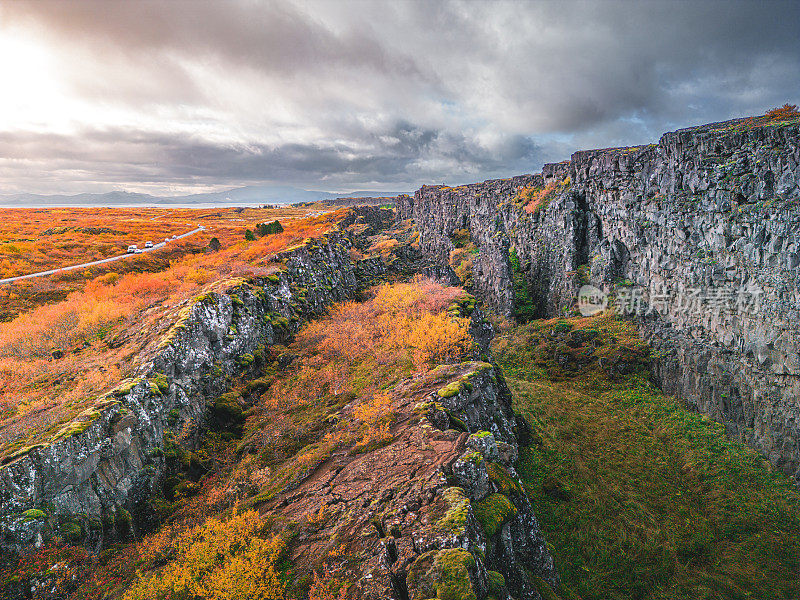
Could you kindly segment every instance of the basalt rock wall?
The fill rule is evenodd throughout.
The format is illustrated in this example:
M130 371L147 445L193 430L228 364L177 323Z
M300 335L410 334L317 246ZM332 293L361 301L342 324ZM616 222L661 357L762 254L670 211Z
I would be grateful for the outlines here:
M454 188L440 186L424 187L398 203L399 217L415 219L421 235L420 244L444 266L448 265L464 228L475 246L472 267L473 291L501 314L523 316L555 316L573 308L579 286L589 283L617 295L617 306L621 306L620 286L636 291L637 322L654 347L653 372L662 387L726 424L729 434L739 436L763 452L778 467L797 478L800 467L800 334L798 322L800 303L800 190L799 186L800 138L798 123L768 123L742 120L667 133L655 145L576 152L569 161L545 166L542 173Z

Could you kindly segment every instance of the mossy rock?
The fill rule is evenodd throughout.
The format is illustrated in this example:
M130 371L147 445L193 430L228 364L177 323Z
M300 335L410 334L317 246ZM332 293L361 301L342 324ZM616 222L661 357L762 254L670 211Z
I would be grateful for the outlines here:
M488 466L488 472L490 481L494 484L498 492L507 496L514 494L521 494L522 490L519 484L511 476L502 465L492 461Z
M132 524L132 517L129 511L123 508L119 508L116 512L114 522L119 525L126 527L130 527Z
M223 429L228 428L236 433L240 434L246 417L243 409L239 401L240 395L236 392L229 392L218 397L215 401L209 408L209 416L211 426L217 429Z
M288 329L289 325L289 320L284 317L279 316L271 318L271 322L274 328L284 329Z
M432 550L418 557L410 568L406 579L411 600L477 600L469 575L470 570L475 568L475 559L468 551L458 548L439 550Z
M427 415L435 411L445 411L444 407L438 402L424 401L419 403L414 407L413 411L418 414Z
M456 534L463 532L466 526L470 506L470 502L463 489L458 487L449 487L443 493L443 497L447 505L446 511L444 515L436 524L436 529L444 532Z
M260 345L253 351L252 355L255 363L260 364L264 363L266 355L265 351L265 347L262 345Z
M484 462L484 457L481 453L476 451L472 451L461 458L461 460L472 463L477 465Z
M35 444L24 446L18 449L12 453L2 458L2 464L7 464L24 456L36 449L47 447L48 444L44 443Z
M140 379L126 379L118 386L111 392L113 396L118 397L125 396L139 383Z
M462 380L451 382L451 383L438 390L437 395L442 398L450 398L455 396L459 394L463 391L464 387Z
M65 542L72 544L76 544L80 543L84 535L83 529L80 524L74 521L66 521L59 526L59 534Z
M28 509L22 513L23 519L25 522L36 520L44 520L47 518L47 514L43 511L39 509Z
M469 429L466 423L452 412L448 410L446 410L449 420L451 428L460 431L469 433Z
M506 585L503 575L495 571L487 571L487 577L488 591L489 595L499 598L504 596L505 585Z
M151 380L151 385L154 384L157 388L160 395L167 393L169 389L169 382L166 376L161 373L157 373Z
M513 519L517 514L517 509L511 502L507 496L499 493L494 493L478 503L474 506L474 512L477 519L480 523L487 537L492 537L498 533L503 524Z
M253 354L246 353L237 357L236 361L237 365L241 368L246 368L252 365L255 361Z
M467 551L459 548L439 551L434 560L433 566L437 573L436 592L436 600L477 600L469 575L469 571L475 568L475 558Z

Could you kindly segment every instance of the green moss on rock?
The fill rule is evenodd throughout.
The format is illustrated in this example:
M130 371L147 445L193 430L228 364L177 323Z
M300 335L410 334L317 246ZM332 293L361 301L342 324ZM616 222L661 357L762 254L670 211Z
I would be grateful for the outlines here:
M475 558L467 551L459 548L438 551L433 564L437 576L436 589L436 600L477 600L469 575L470 569L475 569Z
M460 431L469 433L469 429L465 422L455 414L448 410L446 410L449 420L451 428Z
M67 521L62 523L59 529L59 534L65 542L72 544L77 544L83 539L83 530L80 524L74 521Z
M440 550L432 550L421 555L411 566L406 579L411 600L425 600L434 598L438 600L477 600L470 578L470 570L474 569L476 564L473 555L467 551L459 548L451 548Z
M22 513L24 521L43 520L47 518L47 514L43 511L39 509L28 509Z
M504 596L505 581L503 575L495 571L487 571L487 577L488 589L489 595L499 598Z
M151 383L156 385L159 391L162 395L168 392L169 388L169 383L167 377L163 373L158 373L151 379Z
M492 461L488 466L488 472L490 480L499 492L507 496L516 493L522 493L521 486L511 476L502 465Z
M139 383L140 379L126 379L118 386L111 392L113 396L118 397L125 396Z
M236 360L237 365L241 368L245 368L250 366L254 363L255 359L252 354L247 353L239 356Z
M438 390L437 395L442 398L448 398L453 397L459 394L464 388L463 382L460 380L452 382L451 383Z
M511 503L507 496L499 493L493 493L485 499L477 503L474 507L474 512L477 519L480 523L487 537L492 537L499 531L503 524L516 517L518 511L515 506Z
M443 496L448 506L444 516L436 524L437 529L448 533L452 533L456 534L461 533L465 529L469 511L470 503L462 488L456 487L450 487L443 492Z
M240 433L245 419L244 411L239 401L240 396L238 392L229 392L217 398L209 408L209 415L212 427L219 429L228 428L238 434Z

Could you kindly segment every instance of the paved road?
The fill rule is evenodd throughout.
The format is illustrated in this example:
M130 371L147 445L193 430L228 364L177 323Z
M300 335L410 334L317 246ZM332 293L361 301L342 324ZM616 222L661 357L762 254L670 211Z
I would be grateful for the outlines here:
M138 254L126 254L116 256L100 260L46 271L3 279L0 279L0 284L10 283L20 280L51 275L60 272L80 269L113 262L129 257L138 256ZM169 240L172 242L188 237L204 230L204 225L184 234L180 235L174 240ZM143 252L151 252L166 246L166 242L161 242L150 248L142 248Z

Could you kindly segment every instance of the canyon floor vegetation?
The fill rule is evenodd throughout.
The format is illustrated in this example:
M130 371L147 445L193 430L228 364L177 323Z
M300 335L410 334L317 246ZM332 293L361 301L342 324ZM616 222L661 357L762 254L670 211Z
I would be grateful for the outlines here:
M519 410L533 429L533 442L522 452L518 468L551 548L564 586L583 599L791 598L800 595L800 494L784 474L773 471L759 453L725 435L723 425L687 409L683 403L660 392L648 379L649 348L638 339L633 324L608 316L537 321L509 328L493 345L494 357L503 368Z

